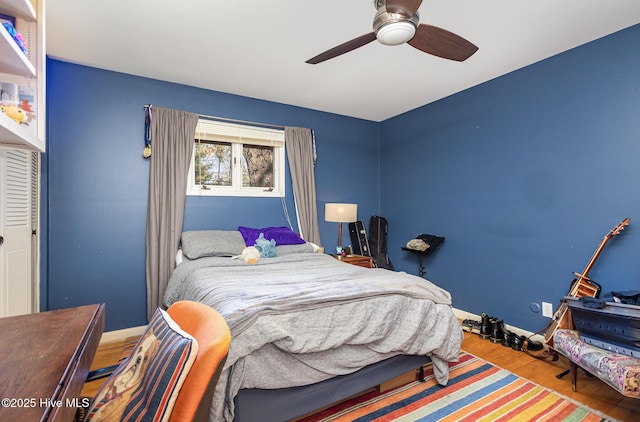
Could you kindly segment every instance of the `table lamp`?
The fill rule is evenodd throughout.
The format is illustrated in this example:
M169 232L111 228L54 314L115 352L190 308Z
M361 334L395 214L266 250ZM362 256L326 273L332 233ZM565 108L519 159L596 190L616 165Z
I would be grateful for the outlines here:
M338 239L337 252L342 251L342 223L357 222L357 204L341 203L325 203L325 221L330 222L338 222L339 224Z

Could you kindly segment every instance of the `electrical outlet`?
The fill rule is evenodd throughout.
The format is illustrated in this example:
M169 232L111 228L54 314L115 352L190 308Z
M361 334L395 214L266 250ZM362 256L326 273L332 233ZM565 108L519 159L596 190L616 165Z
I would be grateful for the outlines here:
M546 302L542 302L542 315L545 317L552 318L553 316L553 308L551 303Z

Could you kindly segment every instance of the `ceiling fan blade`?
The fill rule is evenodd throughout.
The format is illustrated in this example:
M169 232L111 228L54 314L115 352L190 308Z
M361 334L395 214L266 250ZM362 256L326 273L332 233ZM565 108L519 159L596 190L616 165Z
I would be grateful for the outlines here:
M306 63L313 64L317 64L330 59L351 51L363 46L375 40L376 36L374 32L372 32L346 42L322 53L306 61Z
M414 13L418 10L423 0L386 0L386 11L389 13L398 13L408 17L412 17Z
M417 29L414 37L408 42L411 46L424 52L430 54L443 58L462 62L474 54L479 49L474 44L463 38L453 33L438 27L424 24L420 24Z

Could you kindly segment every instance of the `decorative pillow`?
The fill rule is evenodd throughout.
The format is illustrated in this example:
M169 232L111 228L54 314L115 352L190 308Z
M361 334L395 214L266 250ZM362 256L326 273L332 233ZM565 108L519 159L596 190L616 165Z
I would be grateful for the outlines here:
M259 237L260 233L263 233L262 229L258 229L241 226L238 226L238 230L241 234L245 242L246 246L254 246L256 241Z
M288 245L276 246L276 251L278 256L282 256L287 255L301 253L311 253L316 252L316 250L311 242L299 245Z
M297 234L287 227L269 227L257 229L241 226L239 226L238 229L242 235L247 246L253 246L259 237L260 233L264 233L264 238L268 240L274 239L277 245L294 245L307 243Z
M255 243L255 248L260 252L260 256L264 258L271 258L277 256L276 247L276 243L274 239L266 240L263 233L260 233L259 237Z
M131 354L116 370L99 390L93 400L85 417L84 421L112 421L149 420L168 421L179 391L196 357L198 349L197 341L179 327L164 310L158 309Z
M303 244L307 242L296 233L289 228L287 227L267 227L264 232L267 239L271 239L272 238L276 241L276 245L292 245Z
M214 256L231 256L240 255L245 247L245 243L243 237L239 231L211 230L206 230L202 231L187 231L182 233L182 250L185 257L189 259L196 259L201 257Z

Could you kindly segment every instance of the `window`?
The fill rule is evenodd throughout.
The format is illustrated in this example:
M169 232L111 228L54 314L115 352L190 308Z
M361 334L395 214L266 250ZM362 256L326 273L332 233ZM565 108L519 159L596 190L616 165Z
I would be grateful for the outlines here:
M189 172L188 195L283 197L285 192L284 161L284 130L279 130L210 120L201 118L196 128L194 151Z

